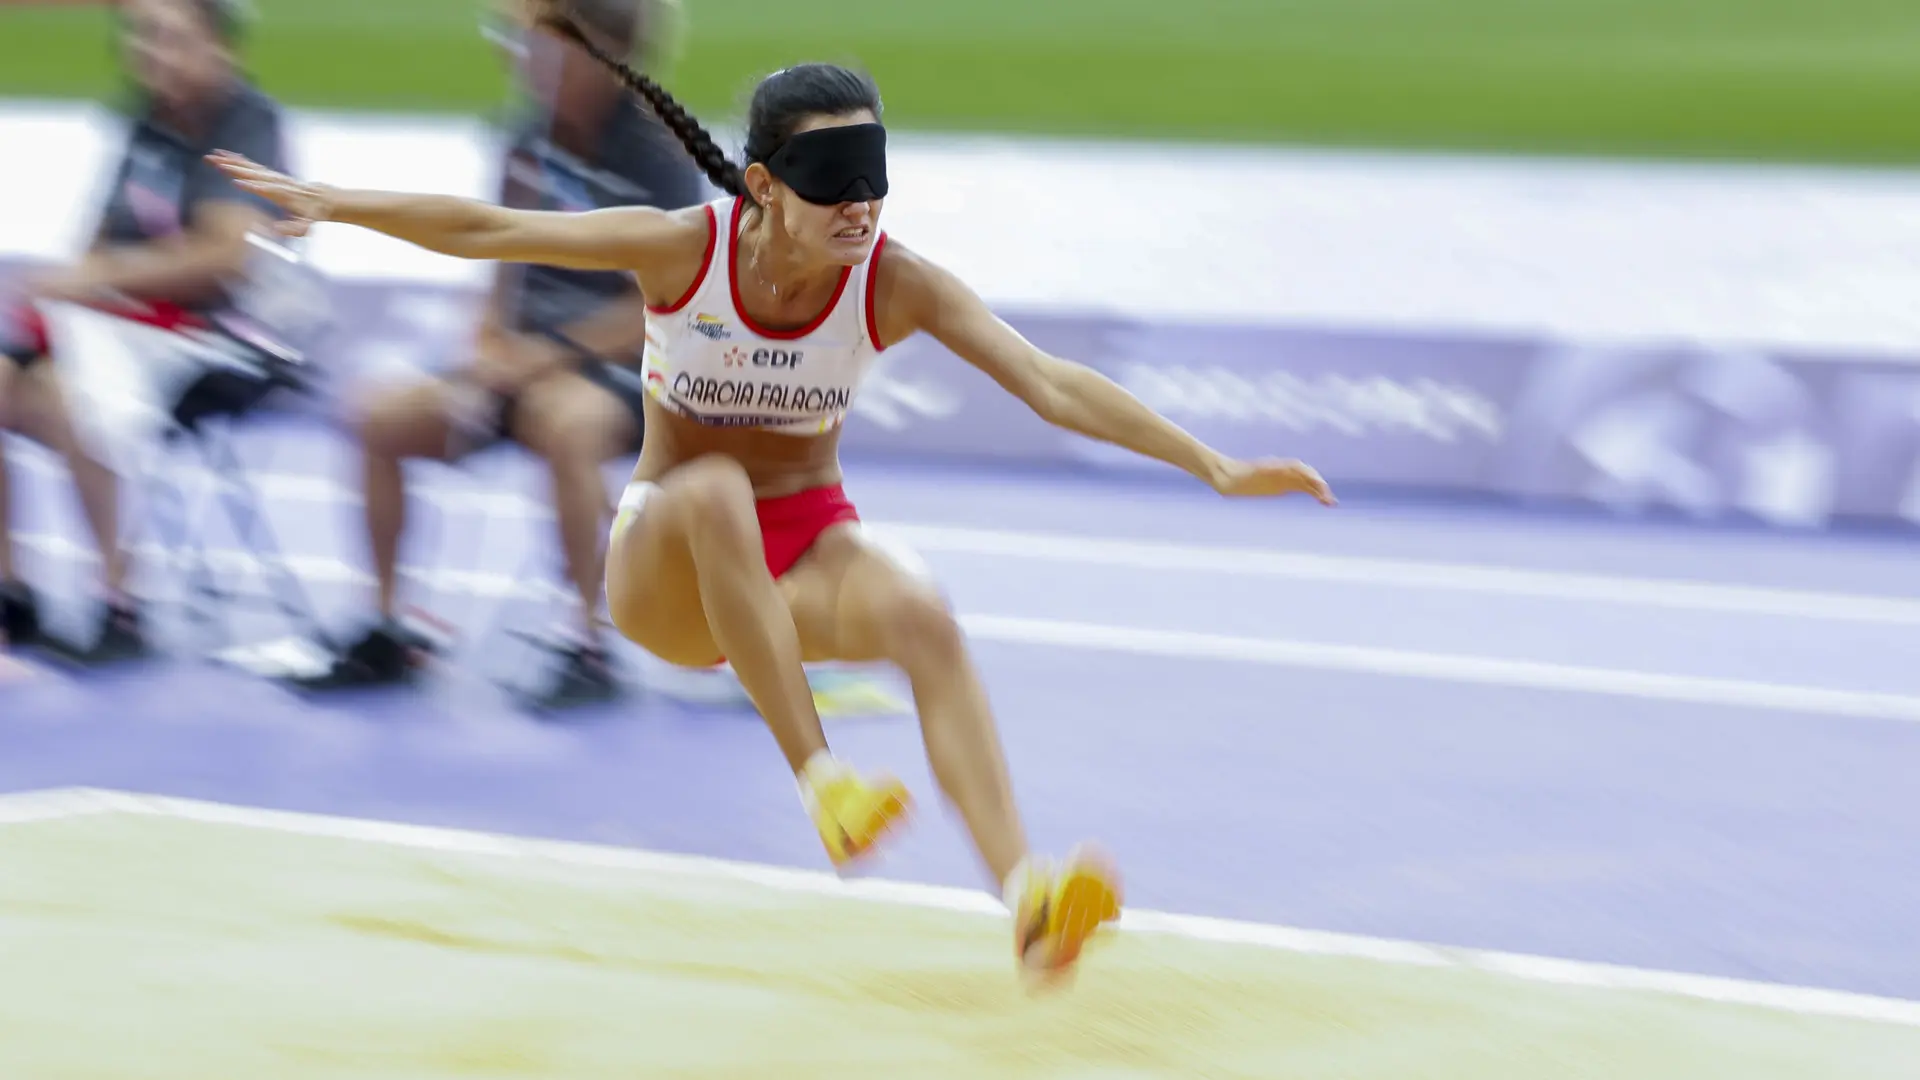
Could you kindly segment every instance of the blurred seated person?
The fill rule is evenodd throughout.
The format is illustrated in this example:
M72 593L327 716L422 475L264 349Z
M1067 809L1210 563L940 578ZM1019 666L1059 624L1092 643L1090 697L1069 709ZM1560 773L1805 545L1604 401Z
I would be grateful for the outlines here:
M79 261L28 278L24 301L0 317L0 425L52 449L67 461L101 561L101 612L94 641L73 648L93 663L136 657L147 651L139 615L125 588L130 567L119 540L117 477L78 434L38 303L80 303L162 331L212 326L230 304L228 292L249 263L249 233L267 233L279 212L272 205L240 190L202 158L214 148L228 148L262 161L283 162L280 108L238 71L235 52L241 28L238 0L126 0L118 6L122 55L133 85L132 124L91 244ZM35 595L15 574L4 456L0 456L0 611L10 642L35 640L41 626Z
M597 622L603 576L603 542L612 508L601 466L616 458L638 454L643 428L644 388L638 368L646 330L645 302L630 274L502 264L497 271L469 361L445 376L377 390L357 425L363 452L365 515L377 585L378 620L323 676L302 681L313 690L405 682L427 642L397 618L397 561L406 508L402 461L419 458L448 461L508 439L541 458L546 464L567 573L579 601L552 685L534 694L545 707L609 699L616 687ZM704 200L703 180L677 140L578 47L547 34L523 34L504 40L531 106L514 126L503 168L501 202L510 207L574 211L625 205L681 208ZM645 35L659 6L648 0L575 0L572 13L603 49L618 56L645 52Z

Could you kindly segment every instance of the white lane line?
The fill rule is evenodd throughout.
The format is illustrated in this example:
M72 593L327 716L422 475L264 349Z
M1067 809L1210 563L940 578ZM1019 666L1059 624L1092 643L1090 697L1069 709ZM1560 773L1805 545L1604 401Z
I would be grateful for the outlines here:
M1168 573L1188 573L1342 584L1370 588L1398 588L1801 620L1920 626L1920 599L1648 577L1511 568L1502 566L1369 556L1332 555L1283 549L1074 536L1063 534L876 521L869 526L920 551ZM552 514L544 499L454 482L421 485L415 496L446 513L513 521L546 521ZM271 498L339 505L359 505L360 492L319 475L262 472L251 478ZM36 459L27 467L53 472L56 463Z
M963 613L959 620L973 638L989 642L1082 649L1168 658L1262 664L1313 670L1428 679L1437 681L1879 720L1920 722L1920 697L1774 683L1273 638L1250 637L981 613ZM402 566L402 577L448 594L540 600L565 596L557 585L501 574ZM368 584L370 576L338 559L309 557L288 561L295 575L310 584ZM224 575L235 576L258 572L261 560L243 551L225 549L210 552L212 564ZM42 537L25 537L21 545L50 554L82 557L80 547ZM140 556L155 562L170 553L151 547Z
M1156 571L1337 583L1374 588L1407 588L1771 617L1920 626L1920 600L1803 590L1539 570L1377 557L1340 556L1271 549L1106 539L940 526L880 523L874 527L922 551Z
M1480 685L1592 694L1636 699L1920 723L1920 697L1782 684L1270 638L1258 638L984 614L963 614L960 621L973 638L1001 643L1083 649L1168 658L1262 664L1326 671L1413 678Z

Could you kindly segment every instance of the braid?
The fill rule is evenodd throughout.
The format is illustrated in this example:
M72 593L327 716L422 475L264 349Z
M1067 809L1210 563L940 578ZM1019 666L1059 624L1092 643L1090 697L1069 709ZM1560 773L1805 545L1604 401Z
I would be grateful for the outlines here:
M695 162L715 185L729 195L742 196L747 193L742 171L715 142L712 137L664 87L605 51L588 38L568 14L558 12L542 16L538 23L581 47L588 55L615 75L634 93L642 98L678 139Z

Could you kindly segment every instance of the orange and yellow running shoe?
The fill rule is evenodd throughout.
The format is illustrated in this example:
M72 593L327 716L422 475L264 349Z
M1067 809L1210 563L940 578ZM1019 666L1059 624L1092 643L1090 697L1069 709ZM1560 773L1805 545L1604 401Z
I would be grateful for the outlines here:
M825 757L810 762L798 779L801 797L837 870L844 872L872 850L881 838L907 817L913 801L903 782L890 776L878 776L870 783L846 767Z
M1083 847L1074 851L1063 866L1029 865L1010 884L1008 902L1014 913L1016 954L1027 970L1053 975L1064 971L1077 960L1086 944L1102 926L1119 918L1122 897L1118 872L1107 859Z

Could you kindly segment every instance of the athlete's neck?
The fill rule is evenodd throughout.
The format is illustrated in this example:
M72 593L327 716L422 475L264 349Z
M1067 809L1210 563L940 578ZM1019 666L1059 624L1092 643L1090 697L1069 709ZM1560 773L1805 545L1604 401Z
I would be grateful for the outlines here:
M829 292L837 287L843 267L829 262L809 260L786 236L775 220L771 210L763 209L752 214L743 229L740 246L744 280L753 282L756 290L769 294L781 304Z

